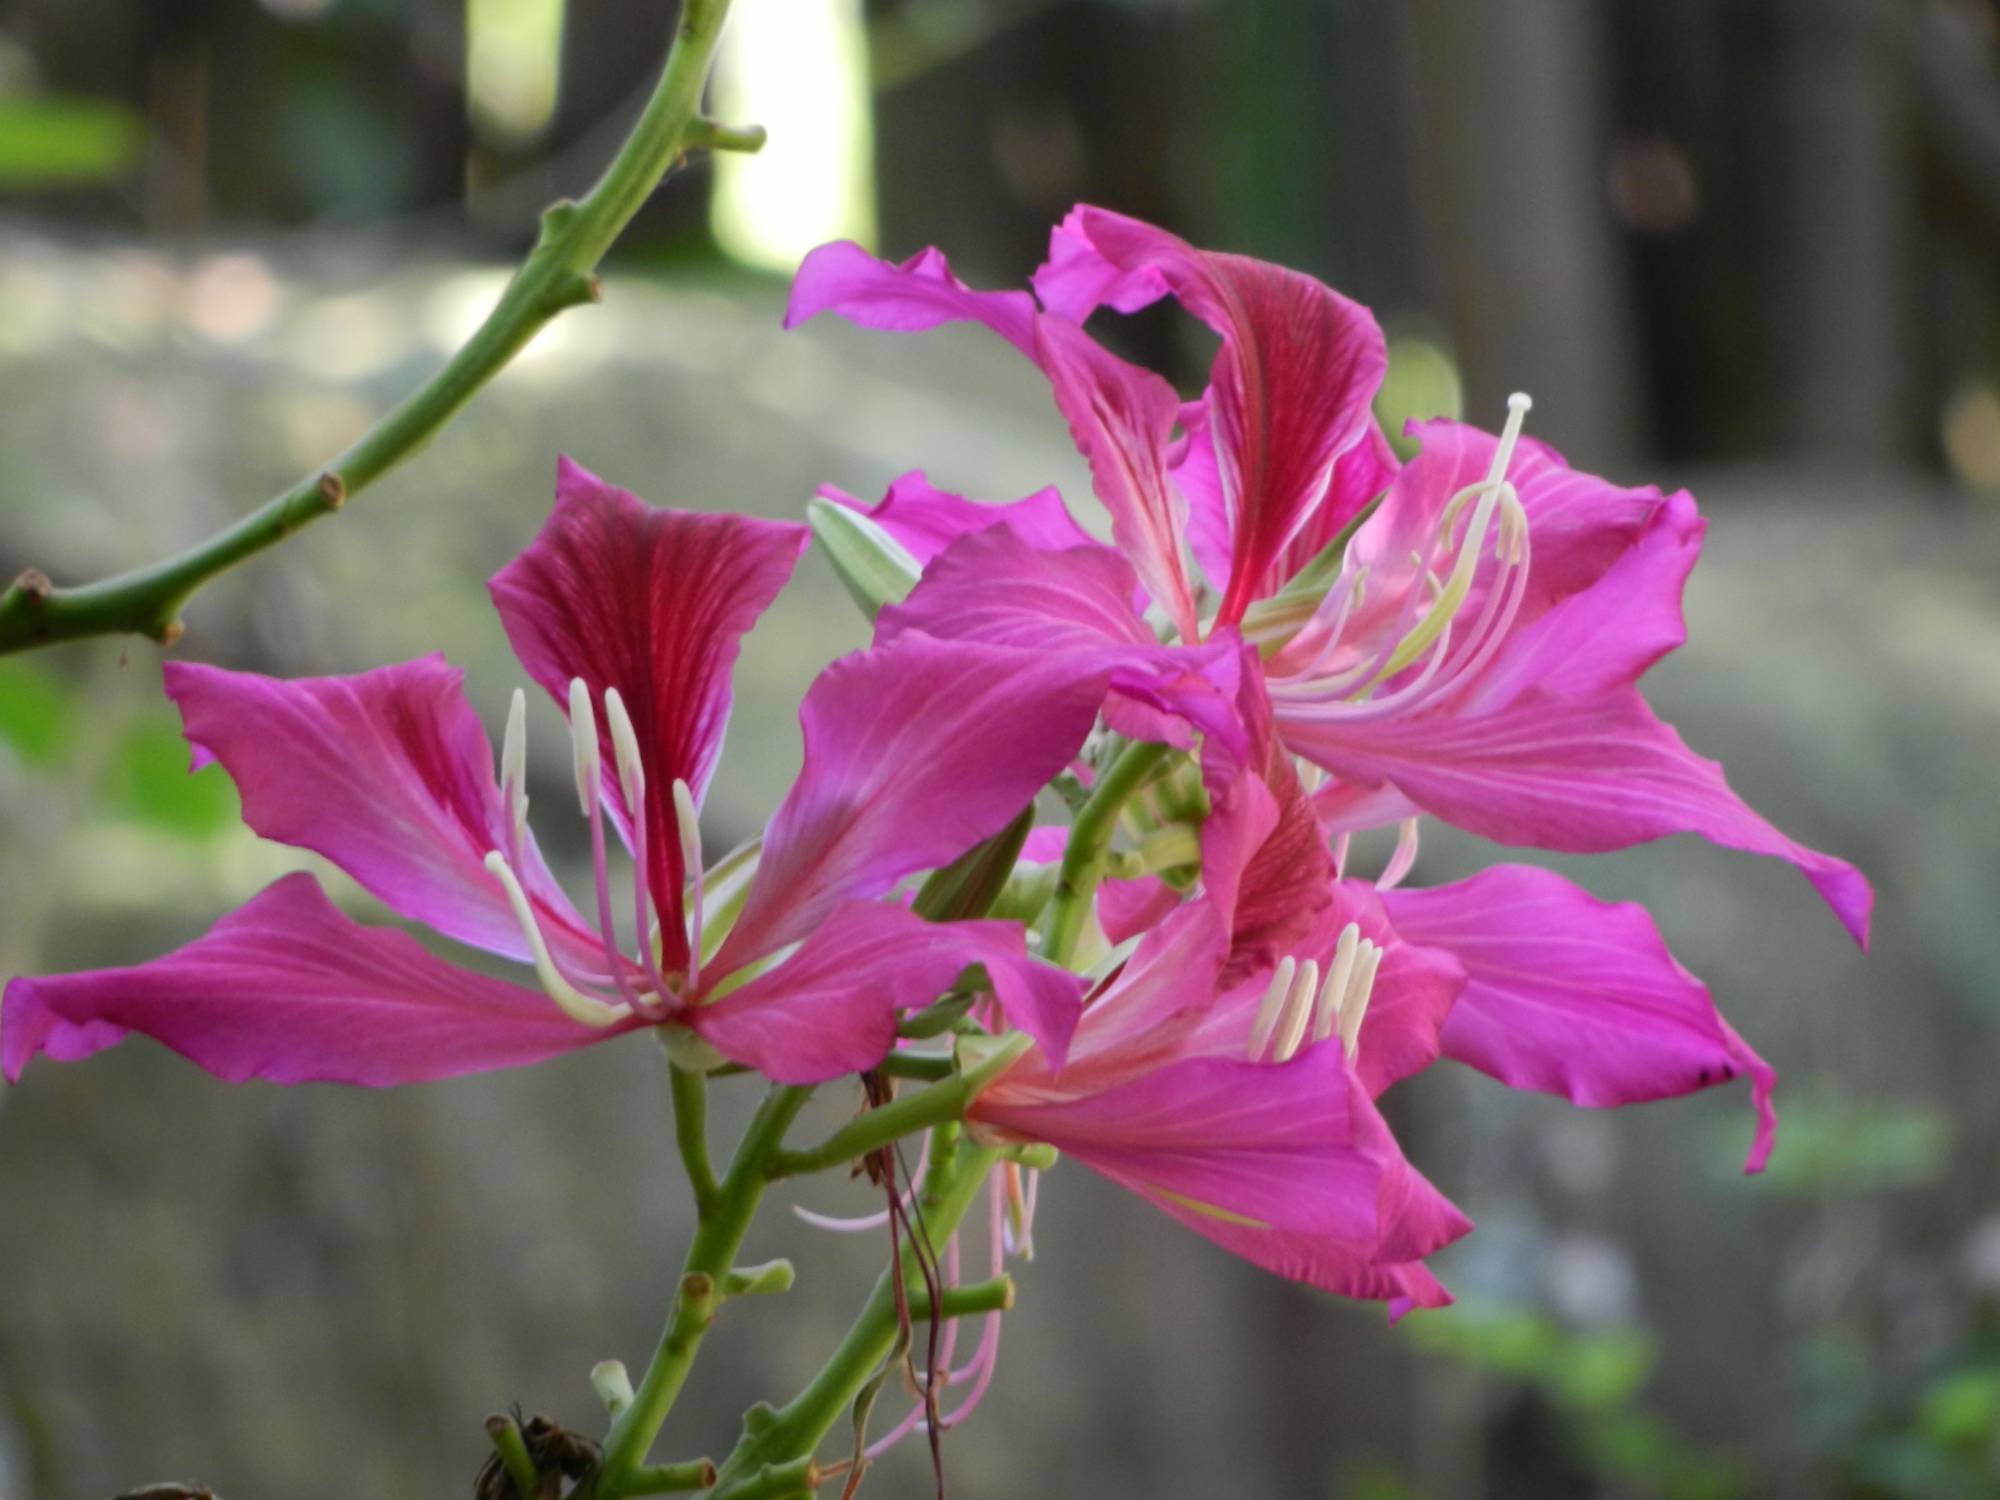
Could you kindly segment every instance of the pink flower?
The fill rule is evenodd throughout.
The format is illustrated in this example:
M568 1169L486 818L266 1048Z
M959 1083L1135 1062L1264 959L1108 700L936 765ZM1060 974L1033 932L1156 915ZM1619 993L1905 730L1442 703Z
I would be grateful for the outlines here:
M1575 852L1606 851L1684 831L1796 864L1864 945L1873 893L1853 866L1795 843L1759 816L1647 706L1636 685L1643 671L1684 639L1679 593L1698 552L1703 526L1688 495L1621 487L1569 469L1553 451L1522 436L1523 397L1498 438L1450 421L1420 424L1421 454L1398 472L1368 412L1383 369L1382 338L1366 310L1294 271L1199 249L1129 218L1082 206L1059 226L1030 296L965 289L935 250L893 266L842 243L817 250L800 269L787 321L833 310L867 326L913 330L956 319L986 322L1046 372L1125 556L992 528L964 535L940 552L908 601L883 613L880 639L911 631L1061 652L1099 669L1105 650L1157 651L1132 597L1136 583L1187 645L1220 641L1236 626L1256 645L1284 748L1333 776L1316 800L1332 833L1433 815L1502 842ZM1170 294L1222 336L1206 393L1184 406L1166 382L1107 353L1079 325L1100 305L1129 312ZM1214 587L1205 591L1186 565L1184 535Z
M883 896L904 876L943 864L1005 825L1074 754L1091 728L1106 683L1014 649L917 637L833 663L803 701L804 769L767 828L745 892L745 860L724 861L732 891L706 891L697 810L719 758L738 643L786 581L807 537L803 526L654 509L564 460L556 509L538 541L492 580L493 597L523 667L570 712L580 806L591 828L596 880L594 923L577 913L550 875L526 826L524 703L517 692L496 782L491 746L461 691L461 674L436 656L351 677L284 681L175 663L166 672L199 764L219 760L237 781L247 821L259 834L323 854L399 914L462 943L534 965L539 989L484 977L432 955L403 933L352 923L306 874L285 877L183 950L134 968L11 981L0 1009L0 1060L12 1080L36 1053L79 1059L137 1030L226 1078L393 1084L525 1063L644 1025L686 1028L726 1056L785 1082L810 1083L874 1065L893 1046L896 1012L935 999L969 964L984 964L1004 1013L1059 1057L1075 1022L1079 981L1030 959L1015 923L928 923ZM618 938L602 823L606 812L634 858L635 955ZM742 903L723 937L704 930Z

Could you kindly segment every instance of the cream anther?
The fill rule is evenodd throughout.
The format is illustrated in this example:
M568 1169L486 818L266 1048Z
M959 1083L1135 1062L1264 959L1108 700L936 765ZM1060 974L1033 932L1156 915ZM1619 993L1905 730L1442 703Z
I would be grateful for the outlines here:
M1339 1021L1342 1004L1353 974L1360 937L1358 925L1349 921L1340 933L1334 955L1329 963L1325 982L1318 999L1313 1037L1314 1041L1323 1041L1332 1035Z
M1298 1051L1313 1015L1315 999L1319 987L1320 971L1317 961L1307 959L1298 969L1286 999L1284 1022L1279 1029L1272 1057L1274 1064L1289 1061Z
M516 920L530 949L535 971L546 993L572 1019L596 1029L608 1028L633 1014L629 1004L613 1004L582 992L568 982L554 964L530 901L502 852L495 850L486 855L484 866L502 884Z
M572 737L574 769L581 813L587 818L596 804L600 777L601 755L595 717L587 684L580 677L571 679L569 687L569 718Z
M1279 963L1270 980L1268 989L1253 1023L1248 1041L1247 1058L1253 1062L1258 1061L1262 1056L1289 998L1296 971L1296 961L1287 955Z
M636 810L643 800L645 786L644 771L637 738L630 716L616 687L607 687L604 696L604 709L613 744L616 767L628 809Z
M1354 972L1347 987L1347 994L1342 1004L1339 1031L1346 1059L1352 1064L1358 1055L1359 1038L1372 993L1373 984L1383 956L1383 949L1364 939L1357 956Z
M500 767L502 792L507 801L512 822L514 842L518 845L524 832L528 806L525 784L526 741L525 736L526 697L522 689L516 687L511 697L503 739Z

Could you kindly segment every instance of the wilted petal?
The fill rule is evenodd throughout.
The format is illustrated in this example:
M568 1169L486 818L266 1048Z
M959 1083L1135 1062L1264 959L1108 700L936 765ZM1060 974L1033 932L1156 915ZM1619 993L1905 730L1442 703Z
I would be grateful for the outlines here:
M1011 821L1048 780L1069 764L1091 729L1106 682L1025 652L909 633L884 646L837 660L813 683L801 707L805 765L768 826L757 877L742 913L712 969L724 974L806 935L841 901L878 896L904 875L946 864Z
M1214 451L1234 543L1220 621L1235 624L1270 573L1273 564L1326 495L1336 461L1363 439L1387 362L1385 341L1369 311L1305 275L1246 257L1198 250L1171 234L1124 216L1080 205L1052 235L1050 262L1036 275L1035 288L1050 311L1080 321L1101 302L1129 311L1168 291L1223 338L1209 381Z
M1769 1100L1776 1074L1720 1017L1705 987L1674 960L1650 916L1640 905L1602 902L1551 871L1504 865L1469 880L1431 889L1393 891L1383 897L1399 929L1415 941L1451 950L1465 966L1469 981L1442 1034L1446 1053L1512 1086L1559 1094L1584 1107L1607 1107L1677 1096L1749 1074L1760 1125L1745 1169L1759 1171L1770 1153L1776 1122Z
M477 975L433 956L402 931L357 925L334 908L311 875L293 874L278 881L193 943L165 957L131 968L13 980L0 1003L0 1058L11 1081L38 1052L63 1060L81 1057L133 1032L152 1037L227 1081L258 1079L284 1084L323 1080L379 1087L533 1063L616 1033L584 1027L563 1015L542 993Z
M953 276L944 254L929 247L899 265L879 260L854 243L842 241L820 246L805 257L795 279L783 325L789 330L829 310L863 327L889 331L923 331L954 320L984 323L1033 359L1035 301L1023 291L977 292Z
M927 564L961 536L1004 525L1034 549L1047 550L1093 545L1094 541L1071 517L1053 485L1011 503L984 503L935 489L921 470L899 476L872 507L832 486L821 486L820 496L864 515L888 532L921 565Z
M1018 924L986 921L931 923L894 904L854 901L834 908L787 961L718 1001L689 1012L688 1023L725 1055L781 1083L810 1084L874 1067L894 1047L897 1013L928 1004L945 992L969 965L983 964L1011 1021L1060 1052L1074 1028L1083 984L1075 977L1029 958Z
M648 877L662 923L666 967L677 968L686 958L680 914L685 873L671 788L685 779L698 802L709 784L722 744L731 702L730 678L742 637L785 585L811 534L803 525L659 509L603 481L566 458L559 461L557 506L534 543L490 580L490 590L517 656L531 677L566 706L571 679L582 678L596 704L615 686L636 729L645 770ZM620 788L608 718L598 715L606 802L628 837L631 824Z
M463 694L463 671L436 655L354 676L283 680L172 661L163 668L166 691L180 709L197 768L218 761L239 787L245 822L261 836L322 854L402 915L460 941L520 960L530 956L504 892L482 863L489 851L509 849L509 815L495 780L491 743ZM551 879L530 839L520 874L557 952L588 973L603 968L602 950Z
M1785 859L1800 869L1865 948L1874 894L1854 866L1791 841L1748 807L1727 785L1719 765L1690 751L1671 727L1657 719L1634 688L1580 700L1533 691L1498 713L1466 718L1443 715L1362 723L1314 721L1285 723L1288 743L1336 775L1367 786L1391 782L1418 807L1467 830L1500 842L1570 852L1605 852L1681 832L1695 832L1722 846Z

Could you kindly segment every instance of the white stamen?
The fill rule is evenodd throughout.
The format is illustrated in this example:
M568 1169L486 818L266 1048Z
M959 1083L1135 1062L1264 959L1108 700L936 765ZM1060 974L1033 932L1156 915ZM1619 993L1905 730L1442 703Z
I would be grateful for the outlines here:
M1312 1019L1320 975L1318 962L1308 959L1300 966L1287 996L1285 1020L1277 1039L1272 1058L1274 1063L1285 1063L1296 1054L1304 1038L1308 1023Z
M574 988L559 972L550 954L529 899L501 851L494 850L485 857L485 868L502 884L516 920L530 948L536 973L546 993L572 1019L596 1029L604 1029L631 1015L631 1007L622 1003L612 1004Z
M1344 1052L1351 1065L1358 1054L1359 1037L1368 1007L1376 974L1384 951L1371 942L1363 942L1342 1006L1339 1030Z
M510 810L514 840L518 846L524 832L529 801L525 790L526 732L525 728L526 698L523 689L516 688L511 697L503 739L501 759L501 786Z
M1349 922L1341 931L1317 1004L1313 1040L1322 1041L1331 1036L1339 1020L1341 1008L1353 973L1360 936L1357 923Z
M587 684L580 677L571 679L569 687L569 717L573 748L573 763L581 813L588 818L595 803L600 780L601 755L595 717Z
M1504 479L1524 424L1525 415L1533 408L1532 398L1525 393L1517 392L1509 396L1507 403L1509 413L1487 475L1487 484L1492 485Z
M1343 832L1333 838L1331 849L1336 879L1343 878L1351 842L1351 833Z
M628 712L616 687L607 687L604 696L605 713L613 744L616 765L628 810L636 810L643 801L645 785L644 772L636 734Z
M1383 891L1394 890L1413 869L1419 850L1419 819L1412 817L1401 822L1395 847L1383 870L1376 880L1376 888Z
M702 942L704 883L701 837L697 811L690 788L684 779L675 778L672 790L684 871L692 886L691 898L688 903L690 925L688 982L691 988L698 985Z
M1295 960L1287 955L1279 963L1271 978L1267 992L1253 1023L1248 1042L1247 1059L1254 1062L1260 1059L1289 997L1296 968Z

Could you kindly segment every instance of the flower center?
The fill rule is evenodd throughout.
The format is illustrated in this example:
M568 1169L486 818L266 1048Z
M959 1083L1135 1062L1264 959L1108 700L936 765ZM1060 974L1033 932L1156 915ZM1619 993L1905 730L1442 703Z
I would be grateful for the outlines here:
M580 677L570 681L569 710L573 767L580 811L589 826L599 941L605 969L603 976L580 976L550 948L541 920L516 871L524 856L528 799L526 792L525 694L517 688L511 700L501 755L502 795L510 815L505 848L488 852L484 866L502 885L543 989L566 1014L588 1026L607 1028L636 1013L656 1019L699 984L704 880L701 837L693 795L683 779L673 783L673 803L683 861L693 887L686 903L691 927L687 973L668 977L660 969L656 936L658 923L648 884L646 782L636 731L616 687L605 689L603 707L630 829L637 957L626 953L616 931L603 813L601 748L596 716L587 685ZM607 982L617 995L600 993Z

